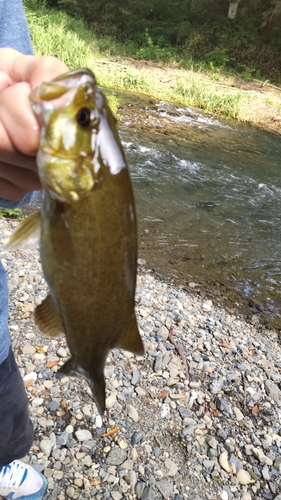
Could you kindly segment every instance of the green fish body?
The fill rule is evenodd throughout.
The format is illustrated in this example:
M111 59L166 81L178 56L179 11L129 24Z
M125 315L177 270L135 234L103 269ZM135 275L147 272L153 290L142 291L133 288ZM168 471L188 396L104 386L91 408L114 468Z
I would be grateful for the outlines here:
M105 384L103 372L107 356L110 350L115 347L125 349L137 354L143 354L143 346L138 330L134 310L137 252L137 232L133 193L126 161L117 132L114 118L101 91L96 85L94 75L88 69L80 69L61 76L50 83L44 83L31 93L31 104L42 128L40 149L37 158L39 175L43 186L41 216L33 215L21 224L9 242L10 247L17 247L23 239L31 239L40 230L40 250L43 272L49 287L49 295L35 311L35 322L39 330L46 335L53 336L65 333L71 356L59 370L60 375L81 375L87 378L100 414L105 410Z

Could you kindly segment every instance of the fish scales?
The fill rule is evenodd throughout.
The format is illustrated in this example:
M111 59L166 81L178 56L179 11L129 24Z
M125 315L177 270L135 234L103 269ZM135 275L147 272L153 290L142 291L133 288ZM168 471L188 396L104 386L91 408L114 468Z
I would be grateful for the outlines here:
M38 221L29 223L24 221L10 240L11 248L26 239L34 237L30 228L34 225L34 232L40 225L40 251L43 271L51 293L35 312L35 322L41 332L52 336L65 333L71 356L60 370L61 374L84 376L88 381L100 414L105 410L105 385L103 372L108 352L115 347L127 349L137 354L143 354L143 346L138 330L134 310L137 252L137 232L133 193L126 161L112 115L101 92L96 86L93 74L88 70L83 69L71 72L36 90L30 98L42 127L41 144L38 156L39 173L43 187L41 215ZM68 136L69 123L73 128ZM74 118L78 122L73 129Z

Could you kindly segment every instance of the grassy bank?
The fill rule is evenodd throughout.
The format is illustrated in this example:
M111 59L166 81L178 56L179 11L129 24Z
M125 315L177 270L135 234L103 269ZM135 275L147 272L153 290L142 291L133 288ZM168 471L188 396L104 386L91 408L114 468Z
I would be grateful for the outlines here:
M243 82L235 76L224 74L220 71L194 71L152 64L146 61L135 61L121 56L126 53L126 48L121 46L115 47L113 39L99 40L92 31L87 30L82 20L77 20L61 12L43 7L38 7L36 0L25 0L27 18L36 55L54 55L60 58L71 68L86 66L94 70L99 84L112 89L125 89L146 94L157 98L175 102L251 123L273 129L271 120L266 123L262 124L262 115L279 117L281 106L281 99L278 92L264 95L265 86L262 91L257 90L258 85L250 82ZM118 104L113 92L109 97L111 106L115 112Z

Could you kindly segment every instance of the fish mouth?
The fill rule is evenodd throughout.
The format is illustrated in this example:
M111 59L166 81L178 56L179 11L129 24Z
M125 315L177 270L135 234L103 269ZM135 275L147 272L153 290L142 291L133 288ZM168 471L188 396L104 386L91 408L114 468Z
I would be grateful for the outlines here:
M50 82L42 82L38 87L34 88L30 94L30 101L32 106L38 104L42 104L42 101L46 102L51 101L58 99L74 87L76 88L78 84L79 85L89 82L93 85L96 85L96 80L94 75L91 70L85 68L81 68L66 73L57 77Z

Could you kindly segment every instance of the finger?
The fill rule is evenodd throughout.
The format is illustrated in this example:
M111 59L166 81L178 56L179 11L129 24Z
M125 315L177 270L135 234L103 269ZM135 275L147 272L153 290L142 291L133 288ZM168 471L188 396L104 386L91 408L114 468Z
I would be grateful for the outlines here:
M7 88L0 93L0 160L10 163L17 164L35 170L36 168L34 159L27 157L36 154L39 145L40 131L37 120L31 109L29 101L30 86L26 83L18 83Z
M26 194L34 190L41 190L41 185L40 180L36 172L20 167L7 164L0 162L0 196L10 200L20 199Z
M0 197L10 201L21 200L27 193L27 192L16 186L4 179L0 179L1 184L0 185Z
M12 80L5 72L1 71L0 72L0 92L9 86L12 85Z
M56 57L48 56L39 57L24 55L12 49L5 49L0 49L0 71L6 72L14 83L17 82L28 82L32 89L38 85L43 81L48 81L68 71L68 67Z

